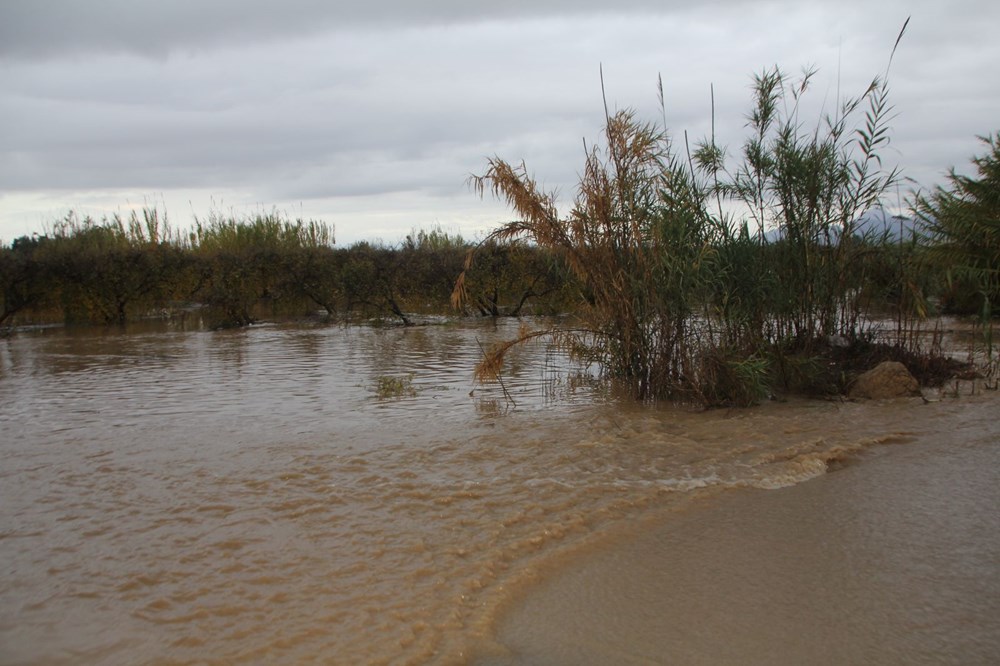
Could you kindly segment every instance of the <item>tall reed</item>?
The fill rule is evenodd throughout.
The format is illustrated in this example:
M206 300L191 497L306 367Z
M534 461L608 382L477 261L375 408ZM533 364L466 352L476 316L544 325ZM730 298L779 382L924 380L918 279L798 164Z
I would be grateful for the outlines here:
M607 373L628 383L639 398L664 397L690 385L684 380L694 372L688 348L692 340L692 314L705 287L714 221L698 206L691 175L671 149L668 135L651 123L642 123L628 110L607 115L604 146L589 148L574 207L565 219L558 215L554 194L541 191L523 164L515 167L499 158L491 159L486 173L470 181L481 195L487 190L506 201L522 219L502 226L487 236L489 242L510 243L526 239L560 256L581 284L580 324L570 329L524 332L522 340L551 334L578 353L600 362ZM487 377L497 366L509 345L501 345L482 364L480 374ZM465 298L463 277L456 284L455 301L460 304ZM470 254L466 269L472 266L474 254Z
M883 171L880 153L888 143L889 104L886 77L876 77L860 96L842 101L836 113L807 130L799 116L799 104L814 74L793 82L776 67L756 76L749 135L735 164L712 136L696 144L694 151L679 154L665 128L638 119L632 110L607 112L603 145L587 148L574 205L567 216L559 215L555 195L542 190L524 166L493 157L482 175L471 176L470 183L481 197L487 192L507 203L520 218L493 231L485 240L503 244L529 242L559 255L580 283L579 321L573 326L524 332L516 339L496 346L476 370L481 380L496 376L505 354L514 344L545 336L600 364L607 376L623 381L639 399L672 398L711 404L747 404L766 396L774 379L774 358L780 362L788 350L809 349L829 335L857 338L866 320L859 261L881 240L858 232L857 221L898 180L898 170ZM476 260L472 250L452 295L456 304L467 302L466 276Z

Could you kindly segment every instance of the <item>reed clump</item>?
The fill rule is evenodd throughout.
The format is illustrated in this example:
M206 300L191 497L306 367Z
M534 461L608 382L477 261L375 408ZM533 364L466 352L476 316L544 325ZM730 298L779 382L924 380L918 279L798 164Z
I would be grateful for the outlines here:
M523 165L513 166L499 158L491 159L486 174L473 177L472 184L481 194L488 190L506 201L522 219L507 224L490 234L487 241L503 244L527 240L556 254L571 271L579 286L578 327L556 331L529 332L521 336L522 341L542 334L551 335L576 353L598 360L609 375L631 381L639 398L654 397L665 387L683 386L685 377L696 373L693 356L685 351L694 336L692 315L699 294L705 290L711 249L712 222L694 205L693 181L670 150L668 137L652 124L639 122L632 111L621 111L607 118L606 146L589 149L576 203L568 216L559 216L554 195L541 191ZM484 367L493 367L510 345L500 345L484 361ZM458 305L466 301L464 279L460 277L453 298ZM473 252L468 259L467 268L473 267Z
M568 215L559 215L555 194L542 190L524 165L491 158L484 173L470 178L474 190L504 200L519 217L488 234L487 243L536 245L560 257L574 277L580 291L576 323L556 329L525 331L516 340L497 345L479 366L480 378L494 377L511 345L546 335L579 356L598 362L608 376L624 383L637 398L691 401L706 405L751 404L813 372L834 337L850 347L872 336L871 255L884 251L888 238L863 228L859 222L899 180L899 170L883 168L882 152L888 145L891 112L886 75L875 77L859 96L839 101L836 111L808 127L798 110L815 72L794 80L775 67L755 76L748 137L735 157L710 136L681 151L664 126L640 120L632 110L607 111L602 144L587 148L576 196ZM452 301L460 305L468 301L465 275L457 280ZM467 257L466 271L475 267L476 248Z

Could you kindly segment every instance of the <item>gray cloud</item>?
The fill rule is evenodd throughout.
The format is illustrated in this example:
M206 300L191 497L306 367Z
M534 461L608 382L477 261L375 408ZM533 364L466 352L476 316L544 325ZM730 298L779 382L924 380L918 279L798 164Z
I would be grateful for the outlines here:
M821 67L810 101L813 111L830 110L837 94L860 93L871 77L882 72L897 31L908 14L914 15L891 72L892 98L899 114L894 124L894 153L908 174L926 185L979 150L974 135L993 131L1000 90L992 81L1000 53L991 32L1000 15L992 3L887 2L866 8L865 20L858 19L860 3L718 2L698 5L637 0L608 8L596 2L511 2L493 7L464 2L335 3L303 0L187 2L7 0L0 8L0 238L9 238L31 213L17 201L44 197L56 207L92 197L89 193L212 191L261 203L314 202L317 213L339 210L336 201L412 200L414 218L430 219L475 205L464 179L493 155L526 162L539 179L570 200L583 153L582 139L597 140L604 116L598 68L603 65L609 105L636 107L642 116L657 120L656 77L663 74L670 130L696 139L711 131L709 84L714 84L717 136L735 150L742 135L751 74L776 63L792 73L808 63Z
M181 48L211 50L224 43L307 37L324 32L475 23L556 17L563 18L588 14L659 13L683 9L691 4L677 0L616 0L612 11L605 0L509 0L499 3L471 2L464 0L371 0L367 2L344 0L172 0L168 2L156 0L5 0L0 28L0 56L34 56L85 51L127 51L161 56ZM701 6L737 4L739 0L714 0Z

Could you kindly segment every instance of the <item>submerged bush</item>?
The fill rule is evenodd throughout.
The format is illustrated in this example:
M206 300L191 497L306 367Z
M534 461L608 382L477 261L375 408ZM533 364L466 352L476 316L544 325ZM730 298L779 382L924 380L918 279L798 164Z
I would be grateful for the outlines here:
M414 376L412 373L405 376L393 376L381 375L376 377L373 389L377 399L381 400L400 399L404 397L411 397L416 396L417 392L413 385L413 380Z

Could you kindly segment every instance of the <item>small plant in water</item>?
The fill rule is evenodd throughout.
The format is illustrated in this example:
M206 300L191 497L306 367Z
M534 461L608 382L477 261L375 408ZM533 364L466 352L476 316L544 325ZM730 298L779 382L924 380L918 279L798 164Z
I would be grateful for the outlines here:
M374 389L377 399L382 400L399 399L405 397L410 397L415 396L417 392L413 385L413 381L414 373L402 377L396 376L381 375L376 377Z

